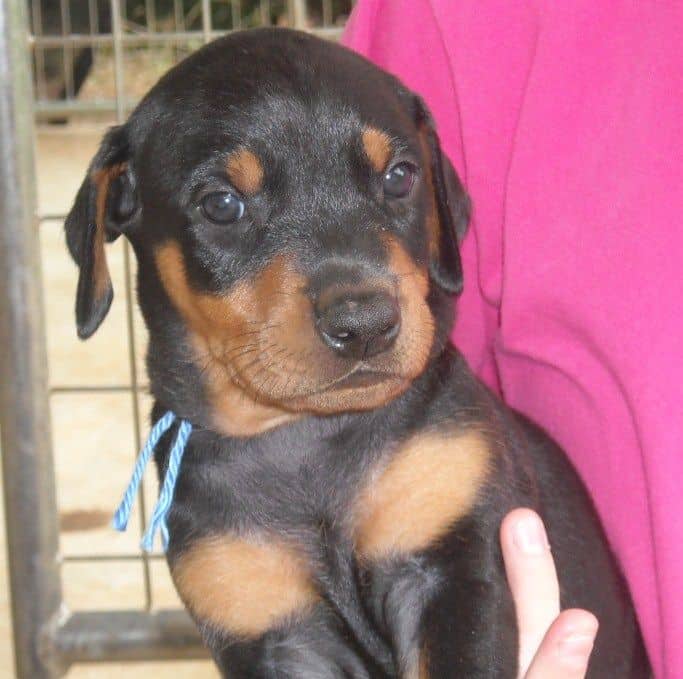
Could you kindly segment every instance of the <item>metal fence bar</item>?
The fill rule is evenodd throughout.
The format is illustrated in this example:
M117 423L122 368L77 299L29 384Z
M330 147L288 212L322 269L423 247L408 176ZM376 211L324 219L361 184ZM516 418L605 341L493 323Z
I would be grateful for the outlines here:
M293 14L293 27L302 30L306 29L307 10L305 0L291 0L290 7Z
M57 648L64 661L70 664L77 662L133 661L207 658L207 651L201 645L196 627L187 614L180 610L166 610L152 613L137 611L111 611L75 613L60 630L57 640Z
M0 282L3 292L0 298L0 424L2 438L2 456L16 674L22 679L42 679L54 676L58 670L49 651L49 631L57 626L61 597L61 588L57 561L58 533L47 387L46 359L38 241L35 214L31 78L26 44L27 28L24 2L1 0L0 6L0 139Z
M204 30L188 30L180 32L159 32L145 31L133 33L124 33L121 37L121 43L128 45L143 45L152 43L167 44L190 43L197 40L201 41L204 36ZM91 36L87 34L72 34L67 36L33 36L29 38L30 43L36 47L48 48L53 47L62 47L66 45L79 46L93 46L104 45L111 46L113 42L112 34L103 34ZM334 26L315 27L311 32L318 36L333 39L340 37L344 29ZM218 38L233 31L215 29L210 31L211 39ZM265 14L268 7L263 4L262 8Z
M270 26L271 22L270 13L270 0L260 0L260 19L261 25L266 26Z
M131 249L129 244L126 240L124 247L125 300L126 308L126 328L127 336L131 402L133 418L134 436L136 451L140 449L142 444L141 427L141 419L138 389L137 357L134 327L133 308L134 303L131 287ZM121 40L123 33L121 18L121 0L111 0L112 24L112 32L114 39L114 55L117 123L122 124L125 120L126 112L123 101L124 93L124 85L123 44ZM146 554L141 553L145 599L145 610L151 610L152 604L152 591L150 565ZM143 486L141 486L138 495L140 511L140 533L144 534L146 527L146 505Z
M148 32L155 32L156 28L156 13L155 0L145 0L145 13L146 27Z
M65 115L81 113L110 113L116 110L116 101L112 99L107 99L93 102L86 102L77 100L71 101L48 101L36 102L34 111L38 119L57 117ZM123 103L126 111L132 110L138 101L130 98L126 98Z
M140 556L139 552L129 554L87 554L65 555L60 558L60 563L87 562L87 563L102 562L140 561ZM165 561L165 555L160 553L155 553L148 556L149 560Z
M175 27L176 31L181 32L185 31L185 25L183 8L181 0L173 0L174 10L174 15Z
M333 23L333 11L332 4L331 0L322 0L322 17L323 25L328 26Z
M99 25L97 9L95 2L95 0L88 0L88 24L91 36L99 32Z
M64 94L67 99L72 99L74 96L74 84L73 80L74 70L73 47L65 45L62 49L62 64L64 75ZM60 0L61 30L63 36L68 35L71 31L71 23L69 3L67 0Z
M34 52L37 88L37 94L39 98L44 99L47 95L45 84L46 78L44 50L37 47ZM42 15L40 2L32 2L32 17L31 17L33 28L32 35L36 37L42 36Z
M211 13L211 0L201 0L202 25L202 29L204 37L204 42L207 43L211 40L212 20Z
M202 31L176 31L157 32L147 31L138 31L134 33L121 33L120 40L122 44L144 45L150 43L176 43L199 39L202 37ZM104 33L99 35L91 36L87 34L71 34L67 36L34 36L29 39L32 44L46 48L53 47L61 47L65 45L79 46L100 45L112 46L114 41L113 34Z
M75 385L73 386L54 386L49 389L50 394L67 394L106 393L118 393L122 392L129 393L132 387L129 385ZM148 386L138 385L138 392L144 392L148 391Z

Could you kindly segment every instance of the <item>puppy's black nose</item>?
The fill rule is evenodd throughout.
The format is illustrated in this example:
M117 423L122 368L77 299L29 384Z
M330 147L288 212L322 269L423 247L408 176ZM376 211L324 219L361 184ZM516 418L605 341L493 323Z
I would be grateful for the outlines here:
M389 349L394 343L400 328L401 315L397 300L390 293L383 291L370 291L366 292L343 292L335 296L324 295L324 300L315 306L317 329L325 343L337 353L345 357L361 359L373 356Z

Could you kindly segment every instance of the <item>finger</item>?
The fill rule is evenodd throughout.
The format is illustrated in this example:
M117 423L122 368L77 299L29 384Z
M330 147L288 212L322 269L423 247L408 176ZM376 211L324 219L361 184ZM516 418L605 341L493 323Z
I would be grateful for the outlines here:
M512 511L504 519L501 526L501 542L507 577L515 604L520 643L519 658L520 676L523 676L550 626L559 614L559 587L554 563L543 524L538 515L530 509L521 508Z
M562 612L550 627L539 648L524 679L584 679L587 669L588 663L598 629L598 620L588 611L577 609L570 609Z

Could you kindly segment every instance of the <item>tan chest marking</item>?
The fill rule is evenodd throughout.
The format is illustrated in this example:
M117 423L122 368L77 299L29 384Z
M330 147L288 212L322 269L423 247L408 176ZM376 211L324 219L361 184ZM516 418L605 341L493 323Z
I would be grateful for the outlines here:
M230 536L221 536L203 539L197 542L172 565L172 575L181 598L197 617L235 636L246 638L257 637L293 616L305 613L317 601L318 596L304 564L292 547L281 542L257 543Z
M415 676L419 679L429 679L428 657L424 648L420 653L418 667Z
M420 551L433 544L448 531L451 526L470 511L489 471L490 449L483 435L475 430L459 434L435 433L419 435L406 442L383 469L376 471L358 497L355 527L356 546L360 557L373 560Z

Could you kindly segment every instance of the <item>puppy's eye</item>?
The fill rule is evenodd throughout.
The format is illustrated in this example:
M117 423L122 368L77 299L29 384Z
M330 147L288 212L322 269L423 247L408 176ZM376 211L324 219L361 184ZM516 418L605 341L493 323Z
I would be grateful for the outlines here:
M231 192L213 192L203 197L201 201L201 208L203 213L209 220L219 224L226 224L234 222L238 220L243 216L245 209L244 202Z
M415 177L415 169L413 165L407 162L401 162L392 167L384 176L383 181L383 188L386 196L399 198L407 195L410 191L414 183Z

